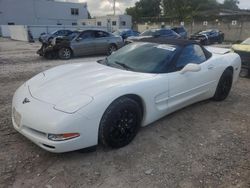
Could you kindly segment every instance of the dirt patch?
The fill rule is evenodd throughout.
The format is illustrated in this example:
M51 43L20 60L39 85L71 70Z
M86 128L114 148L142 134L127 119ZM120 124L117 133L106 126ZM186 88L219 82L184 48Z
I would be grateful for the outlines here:
M52 154L41 149L19 134L12 128L11 115L11 100L16 89L28 79L40 72L55 66L67 63L93 61L102 57L79 58L68 61L55 60L51 61L45 60L34 53L40 44L29 44L21 42L0 39L0 143L0 187L90 187L220 187L250 187L250 101L250 79L240 79L228 98L225 102L218 103L209 100L195 104L172 114L140 130L139 134L131 144L124 148L116 150L104 150L101 146L95 152L87 153L73 152L62 154Z

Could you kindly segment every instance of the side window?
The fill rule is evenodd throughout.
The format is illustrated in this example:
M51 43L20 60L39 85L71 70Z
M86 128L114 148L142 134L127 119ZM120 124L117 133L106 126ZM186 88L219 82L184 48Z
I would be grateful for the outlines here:
M91 31L87 31L83 32L82 34L80 34L79 38L84 39L88 39L93 38L93 32Z
M96 31L95 33L95 37L98 38L108 37L109 35L109 34L103 31Z
M168 30L161 30L160 33L162 35L167 36L171 35L171 32Z
M178 59L176 64L176 68L179 70L183 68L185 66L190 63L200 64L206 61L206 57L201 47L200 46L195 44L194 46L193 44L186 47L182 50L181 54Z

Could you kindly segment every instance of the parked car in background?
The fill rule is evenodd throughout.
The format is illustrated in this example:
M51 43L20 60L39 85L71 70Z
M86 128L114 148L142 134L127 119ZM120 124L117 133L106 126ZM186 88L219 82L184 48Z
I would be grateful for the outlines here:
M42 43L47 43L51 41L54 37L62 36L66 36L70 35L73 31L69 30L58 30L56 31L55 31L51 33L42 33L39 38L39 41Z
M201 31L196 33L192 35L191 35L190 39L193 40L199 41L201 44L206 45L212 44L217 42L217 43L221 44L224 40L224 33L216 29L208 29L210 30Z
M139 36L140 34L140 32L132 30L133 29L120 29L118 30L113 33L114 35L118 35L122 37L124 39L125 39L132 36Z
M61 59L69 59L73 56L93 55L96 54L108 54L108 55L120 48L124 45L123 39L119 36L116 36L110 33L100 30L86 30L84 31L79 32L74 32L70 35L64 37L62 36L53 38L53 40L46 46L39 50L38 51L37 53L42 56L49 57L58 57Z
M126 146L134 139L141 127L146 126L175 111L197 102L211 98L216 101L223 101L230 93L232 85L237 82L241 64L240 56L229 51L231 50L211 47L207 49L195 41L167 39L163 38L143 39L143 42L134 42L122 48L105 59L96 62L67 64L42 72L24 83L14 94L12 102L12 121L15 129L20 133L45 150L56 153L72 151L95 146L99 143L111 148L118 148Z
M235 44L232 46L232 50L236 53L240 55L242 62L242 69L240 75L240 76L245 77L250 75L250 38L247 39L240 44Z
M186 29L182 26L178 26L180 27L172 27L171 29L181 36L181 38L186 39L187 39L188 35L188 33Z
M144 38L150 38L155 37L153 38L162 37L172 39L179 39L182 37L174 31L170 29L162 28L164 29L153 29L147 30L142 33L138 36L134 37L128 37L126 41L125 39L125 43L128 44L134 41L140 40Z

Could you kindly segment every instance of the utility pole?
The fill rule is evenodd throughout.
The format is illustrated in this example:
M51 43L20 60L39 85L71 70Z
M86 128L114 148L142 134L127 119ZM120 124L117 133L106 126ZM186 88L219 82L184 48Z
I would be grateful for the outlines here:
M113 0L113 7L114 15L116 15L116 0Z

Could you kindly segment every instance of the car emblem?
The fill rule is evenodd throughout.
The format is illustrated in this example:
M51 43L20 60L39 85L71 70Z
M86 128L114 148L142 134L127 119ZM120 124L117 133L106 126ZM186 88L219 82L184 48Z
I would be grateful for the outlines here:
M25 98L22 103L25 104L30 102L31 101L27 98Z

